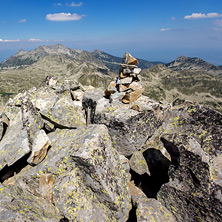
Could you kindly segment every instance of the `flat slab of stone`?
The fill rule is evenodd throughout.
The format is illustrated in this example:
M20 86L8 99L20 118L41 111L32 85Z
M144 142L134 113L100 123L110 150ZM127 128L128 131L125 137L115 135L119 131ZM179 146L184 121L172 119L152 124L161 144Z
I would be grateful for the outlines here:
M28 136L26 129L23 129L23 125L22 122L18 122L18 123L13 125L8 128L6 133L3 138L0 142L0 170L6 166L10 166L12 165L24 156L30 152L30 150Z

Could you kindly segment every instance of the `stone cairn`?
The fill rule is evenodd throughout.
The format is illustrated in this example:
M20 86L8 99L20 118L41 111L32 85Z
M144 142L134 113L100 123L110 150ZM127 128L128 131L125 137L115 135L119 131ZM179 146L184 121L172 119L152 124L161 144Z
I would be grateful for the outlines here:
M139 77L139 72L140 74L141 70L137 65L139 64L137 59L134 58L131 54L127 52L127 53L124 54L122 63L120 68L119 75L116 80L111 82L108 87L105 91L105 95L111 99L112 99L112 95L117 93L121 93L123 94L122 101L123 103L128 104L133 102L138 99L141 95L143 91L142 85L141 85Z

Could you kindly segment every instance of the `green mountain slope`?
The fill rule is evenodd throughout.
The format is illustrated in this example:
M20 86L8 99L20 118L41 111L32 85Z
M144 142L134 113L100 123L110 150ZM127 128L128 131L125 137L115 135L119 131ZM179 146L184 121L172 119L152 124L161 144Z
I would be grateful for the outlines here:
M194 70L175 71L163 65L158 65L150 69L146 69L141 72L142 79L142 83L145 89L144 95L148 96L156 100L163 101L165 100L169 102L173 101L177 98L184 99L203 104L207 105L216 109L222 112L222 80L221 76L216 76L206 72Z

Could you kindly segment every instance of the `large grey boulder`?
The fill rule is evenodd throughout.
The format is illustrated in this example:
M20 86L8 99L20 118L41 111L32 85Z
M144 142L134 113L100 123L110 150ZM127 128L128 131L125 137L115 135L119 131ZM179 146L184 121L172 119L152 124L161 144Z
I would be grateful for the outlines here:
M77 127L85 125L85 117L81 107L77 105L74 104L71 98L70 94L65 93L65 94L60 97L53 107L47 107L44 109L40 111L40 112L44 119L48 120L50 122L54 125L59 128L77 128Z
M162 121L158 116L155 110L156 104L150 101L150 107L147 103L148 108L143 106L143 101L144 97L140 98L136 102L129 105L126 105L121 102L112 106L112 102L108 107L95 111L94 119L94 123L104 124L108 127L110 135L112 139L113 145L120 153L126 156L130 156L137 150L141 149L143 145L144 145L148 138L152 136L157 128L161 125ZM136 103L139 107L141 103L141 111L130 108L135 105Z
M58 129L48 135L52 146L48 153L46 158L34 168L29 166L25 168L22 172L14 177L15 183L20 189L25 190L36 196L36 195L48 200L48 204L53 203L58 211L60 218L64 217L69 219L69 221L121 221L123 222L127 220L131 206L130 196L127 181L127 175L121 162L121 158L117 151L112 147L112 143L107 128L103 125L91 125L87 128L83 127L76 129ZM27 217L23 214L20 214L28 221ZM15 212L11 207L9 211Z
M192 105L181 107L174 107L166 116L164 123L157 133L159 134L161 141L171 156L171 165L168 172L169 182L163 185L157 195L158 200L168 208L174 215L178 221L220 221L222 214L221 208L222 204L222 200L221 196L222 190L221 176L222 168L221 162L222 148L222 137L221 133L222 129L222 117L221 113L200 106L196 106Z

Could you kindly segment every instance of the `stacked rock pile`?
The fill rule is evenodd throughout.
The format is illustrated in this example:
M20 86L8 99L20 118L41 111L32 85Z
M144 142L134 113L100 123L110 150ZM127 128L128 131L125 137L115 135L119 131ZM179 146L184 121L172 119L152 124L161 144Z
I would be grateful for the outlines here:
M138 99L141 95L143 91L142 85L141 85L139 77L139 72L140 74L141 70L137 65L139 64L137 59L134 58L129 52L125 53L123 57L123 61L121 65L118 78L114 81L111 82L108 87L105 91L105 95L109 97L111 97L114 93L118 92L119 93L125 93L122 98L122 102L127 104L133 102Z

